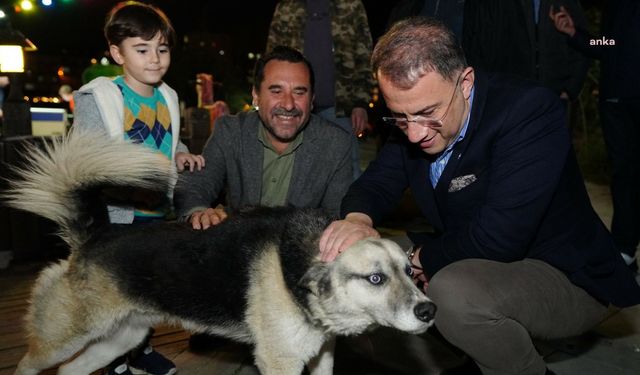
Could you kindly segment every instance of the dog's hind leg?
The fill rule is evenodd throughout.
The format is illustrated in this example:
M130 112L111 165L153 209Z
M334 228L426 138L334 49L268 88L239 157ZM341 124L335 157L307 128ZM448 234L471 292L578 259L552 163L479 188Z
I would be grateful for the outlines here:
M311 375L329 375L333 374L334 360L334 354L336 339L335 337L331 337L324 343L320 349L320 351L316 357L311 359L308 363L307 366Z
M78 341L74 343L69 343L61 347L56 347L44 345L40 343L30 344L28 351L18 364L17 368L14 375L35 375L45 369L50 368L66 360L83 348L83 342Z
M82 323L78 323L76 317L82 314L75 297L76 292L72 290L65 276L70 264L66 260L48 267L42 271L35 284L32 294L32 302L27 317L26 328L29 339L28 351L19 363L15 375L30 375L37 374L43 370L54 366L70 358L84 347L90 338L86 337L87 329Z
M112 334L89 345L84 352L70 362L64 365L59 368L58 375L70 375L89 374L107 365L117 357L126 353L142 342L148 333L149 327L145 325L133 325L125 323Z
M289 357L274 353L260 353L261 351L257 347L254 353L256 363L261 375L300 375L304 368L304 363L300 358L294 357Z

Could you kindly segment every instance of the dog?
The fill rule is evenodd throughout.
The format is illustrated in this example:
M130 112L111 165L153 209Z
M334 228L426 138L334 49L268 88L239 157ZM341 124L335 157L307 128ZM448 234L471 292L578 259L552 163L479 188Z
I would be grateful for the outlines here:
M433 324L436 306L412 283L410 262L398 245L387 239L366 239L358 242L329 263L319 261L318 239L332 218L318 210L289 208L256 208L237 213L221 224L204 231L197 231L182 223L166 222L126 225L110 224L106 208L111 191L139 189L150 193L167 194L175 182L175 172L166 159L140 145L114 140L105 135L76 130L43 148L32 148L26 156L29 167L21 170L3 197L9 205L53 220L60 228L59 236L70 246L70 256L44 269L35 284L27 317L28 351L14 372L19 375L37 375L41 370L60 364L58 375L90 374L138 345L145 337L150 327L160 323L179 325L190 331L219 335L253 345L256 365L263 375L300 375L306 364L313 375L332 374L334 338L338 335L356 335L379 324L412 333L423 333Z

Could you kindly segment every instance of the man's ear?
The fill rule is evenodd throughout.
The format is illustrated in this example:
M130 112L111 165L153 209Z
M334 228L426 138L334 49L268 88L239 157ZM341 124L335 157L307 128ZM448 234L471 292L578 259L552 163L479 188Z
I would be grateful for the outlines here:
M473 68L474 67L466 67L462 74L462 80L461 85L464 96L465 99L469 99L471 95L471 91L474 84L475 78L475 72Z
M113 44L109 46L109 50L110 54L113 59L118 65L122 65L124 61L123 57L118 46Z
M255 107L259 106L258 105L258 100L259 98L257 93L256 88L255 86L252 86L252 93L251 91L252 97L252 105Z
M312 266L309 269L298 282L298 287L309 291L313 294L317 296L330 292L332 288L330 274L333 263L322 262L318 261Z

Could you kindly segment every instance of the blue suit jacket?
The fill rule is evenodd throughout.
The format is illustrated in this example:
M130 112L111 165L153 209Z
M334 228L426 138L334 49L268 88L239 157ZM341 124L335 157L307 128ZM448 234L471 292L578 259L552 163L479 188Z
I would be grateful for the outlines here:
M481 258L504 262L533 258L543 260L564 272L573 283L583 288L600 301L622 307L640 303L640 289L612 242L608 231L592 208L573 150L562 104L553 92L526 82L495 75L490 77L477 71L473 104L466 137L456 147L435 189L429 183L429 167L433 158L409 143L403 135L388 142L362 176L352 186L342 202L342 215L352 212L365 212L377 223L394 208L406 188L410 187L421 210L435 229L435 233L417 236L413 241L422 244L421 261L429 276L450 263L467 258Z

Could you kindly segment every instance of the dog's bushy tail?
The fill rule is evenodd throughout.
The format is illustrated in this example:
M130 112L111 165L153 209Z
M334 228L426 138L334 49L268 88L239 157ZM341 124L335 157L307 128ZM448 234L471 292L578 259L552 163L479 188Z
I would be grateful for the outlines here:
M93 130L73 129L67 136L45 143L43 147L29 146L24 154L26 167L16 172L17 178L9 182L9 188L1 195L9 206L36 214L52 220L60 226L60 235L69 245L72 251L80 247L89 237L92 226L108 223L107 210L102 199L104 191L110 189L141 189L166 192L175 180L175 172L166 158L146 147L110 137L106 133Z

